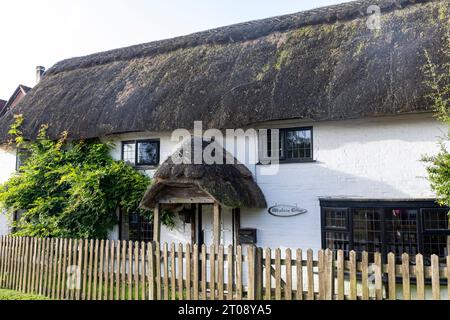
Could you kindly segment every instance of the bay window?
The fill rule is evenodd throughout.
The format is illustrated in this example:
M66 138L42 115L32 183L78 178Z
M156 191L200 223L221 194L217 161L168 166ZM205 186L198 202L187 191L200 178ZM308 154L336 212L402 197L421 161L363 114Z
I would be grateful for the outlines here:
M430 200L414 201L384 201L378 200L366 201L347 199L343 200L321 199L322 213L322 247L337 250L343 250L347 256L350 250L355 250L359 257L363 251L369 252L369 258L373 261L374 252L380 252L384 259L390 251L396 254L397 261L401 263L401 254L408 253L412 262L414 262L414 256L419 253L423 254L426 265L430 263L430 256L435 253L443 260L449 254L450 244L450 235L448 213L450 209L440 207L434 202Z

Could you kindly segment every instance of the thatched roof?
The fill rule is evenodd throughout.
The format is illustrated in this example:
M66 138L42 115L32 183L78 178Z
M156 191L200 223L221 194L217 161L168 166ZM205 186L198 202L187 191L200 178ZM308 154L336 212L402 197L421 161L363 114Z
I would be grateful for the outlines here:
M203 152L207 146L212 144L218 150L222 150L224 164L207 164L203 161L199 164L195 164L194 159L194 152L187 152L183 152L185 144L190 144L192 151L194 150L194 138L182 145L175 153L190 161L175 164L172 157L169 157L158 169L154 176L154 181L145 194L141 203L141 207L150 209L153 208L160 198L171 192L175 188L183 188L191 190L199 195L206 195L218 202L223 206L233 208L266 208L267 206L265 198L261 190L254 180L251 173L245 165L241 164L230 154L213 142L199 141ZM226 162L226 156L233 160Z
M0 98L0 114L4 113L3 112L3 110L7 102L8 101L2 100Z
M71 138L88 138L123 132L168 131L178 128L192 128L194 120L203 120L205 128L231 128L242 127L257 122L284 119L334 120L430 111L431 105L424 97L427 93L421 68L425 63L424 51L428 50L436 62L443 62L444 57L440 50L444 44L449 22L449 0L363 0L282 16L224 27L177 38L139 45L59 62L46 73L40 83L28 94L14 112L24 114L26 121L22 130L29 137L35 137L42 123L50 125L49 134L55 138L61 131L68 130ZM367 27L367 8L376 3L382 8L382 30L372 30ZM0 122L0 140L4 139L13 115L7 114Z

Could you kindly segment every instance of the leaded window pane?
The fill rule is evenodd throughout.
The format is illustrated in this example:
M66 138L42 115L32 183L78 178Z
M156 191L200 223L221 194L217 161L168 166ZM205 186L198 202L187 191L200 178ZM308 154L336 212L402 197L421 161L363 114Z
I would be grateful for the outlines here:
M136 157L135 150L135 142L131 142L133 143L123 143L123 161L133 165L136 163L135 160L135 155Z
M158 163L158 154L159 150L157 142L138 142L137 164L142 165L157 165Z

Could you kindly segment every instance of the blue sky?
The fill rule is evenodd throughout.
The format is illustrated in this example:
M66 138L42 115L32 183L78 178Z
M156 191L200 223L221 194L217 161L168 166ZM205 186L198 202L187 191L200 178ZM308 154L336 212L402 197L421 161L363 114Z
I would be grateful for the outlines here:
M167 38L240 22L295 12L328 5L345 2L344 0L276 0L230 0L226 1L204 0L121 0L24 0L20 1L6 0L0 2L0 71L0 99L7 99L19 83L34 86L35 66L42 65L48 68L58 61L66 58L88 54L115 48Z

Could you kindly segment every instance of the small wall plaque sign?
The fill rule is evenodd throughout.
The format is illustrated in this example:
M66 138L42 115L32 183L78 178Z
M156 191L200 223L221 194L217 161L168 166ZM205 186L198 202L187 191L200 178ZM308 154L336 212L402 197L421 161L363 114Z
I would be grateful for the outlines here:
M276 205L269 208L268 211L271 215L279 217L290 217L300 215L308 212L307 211L307 210L297 207L299 206L289 205Z

